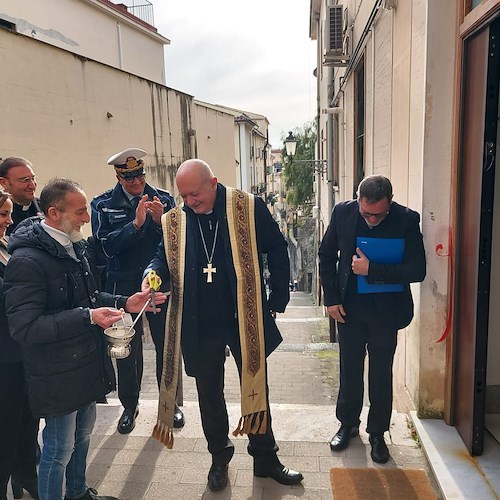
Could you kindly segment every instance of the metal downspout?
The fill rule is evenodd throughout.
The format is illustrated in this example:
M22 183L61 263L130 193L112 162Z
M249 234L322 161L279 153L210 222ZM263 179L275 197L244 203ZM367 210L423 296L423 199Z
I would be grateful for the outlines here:
M374 160L374 146L375 140L374 142L375 133L374 135L375 117L375 53L375 26L373 26L371 32L371 85L372 92L371 107L371 151L370 174L374 174L375 163Z
M334 118L333 114L329 113L327 115L327 218L328 216L327 224L328 224L334 205L334 183L333 166L334 154ZM333 97L333 82L334 72L333 67L329 66L327 71L328 87L328 107L332 107Z
M119 67L122 71L123 69L123 55L122 44L121 27L119 22L116 23L117 31L117 39L118 47Z

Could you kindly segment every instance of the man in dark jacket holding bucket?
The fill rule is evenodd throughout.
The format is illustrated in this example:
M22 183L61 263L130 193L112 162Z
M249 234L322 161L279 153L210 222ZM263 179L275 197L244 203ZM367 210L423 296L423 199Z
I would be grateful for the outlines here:
M42 191L39 203L45 219L28 219L20 224L19 228L9 241L10 260L6 270L4 286L7 313L11 334L23 346L30 404L34 415L45 418L46 425L43 431L43 446L39 471L39 498L48 500L61 499L63 480L66 476L66 499L108 499L113 497L97 496L97 492L86 485L85 474L89 441L96 417L95 400L115 388L114 376L110 359L106 356L102 331L121 319L124 311L139 312L149 297L149 293L138 293L128 298L99 292L86 255L86 246L80 228L90 220L85 193L77 183L64 179L53 179ZM166 297L159 293L157 303L163 303Z

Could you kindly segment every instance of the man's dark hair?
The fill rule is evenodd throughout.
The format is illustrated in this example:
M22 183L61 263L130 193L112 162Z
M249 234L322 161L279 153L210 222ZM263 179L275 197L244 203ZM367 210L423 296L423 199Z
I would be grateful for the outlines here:
M24 158L20 157L8 157L0 163L0 177L6 177L10 169L17 166L27 166L32 167L32 163L28 160Z
M372 175L364 178L359 185L358 190L358 198L366 200L369 203L376 203L386 197L390 203L393 196L392 185L389 179L381 175Z
M40 208L45 215L48 215L48 209L51 207L56 207L59 211L64 211L64 203L67 192L83 192L82 187L76 182L72 180L63 178L52 178L41 191L39 203Z

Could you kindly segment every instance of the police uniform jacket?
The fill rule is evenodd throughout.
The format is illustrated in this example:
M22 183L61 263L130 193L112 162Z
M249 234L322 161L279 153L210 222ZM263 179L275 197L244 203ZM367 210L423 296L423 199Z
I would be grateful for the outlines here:
M115 187L94 198L91 203L92 213L92 229L94 237L99 240L106 257L106 291L113 293L128 294L134 293L140 289L143 271L155 253L162 238L161 226L155 223L149 213L144 224L138 231L132 223L135 217L135 208L125 195L121 186L118 182ZM159 198L163 205L165 212L175 206L174 198L166 191L145 184L144 193L148 195L150 200L155 196Z

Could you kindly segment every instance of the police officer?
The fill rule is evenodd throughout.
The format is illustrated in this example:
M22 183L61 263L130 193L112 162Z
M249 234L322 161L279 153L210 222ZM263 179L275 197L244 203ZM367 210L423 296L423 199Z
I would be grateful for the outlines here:
M162 237L161 222L161 215L175 206L175 201L169 192L153 187L146 183L143 158L147 154L143 149L131 148L120 152L109 158L107 163L114 166L117 180L115 187L94 198L91 203L92 213L92 231L96 241L100 243L106 257L106 291L117 294L131 294L140 289L144 269L154 255ZM123 434L130 433L135 426L135 420L138 414L138 405L143 369L142 335L143 331L142 321L138 321L135 327L136 331L131 344L131 354L126 358L117 360L118 374L118 395L124 409L118 424L118 431ZM158 385L160 384L163 361L163 352L166 306L162 306L162 312L155 315L146 313L156 351L156 373ZM176 405L174 417L174 427L184 426L184 415Z

